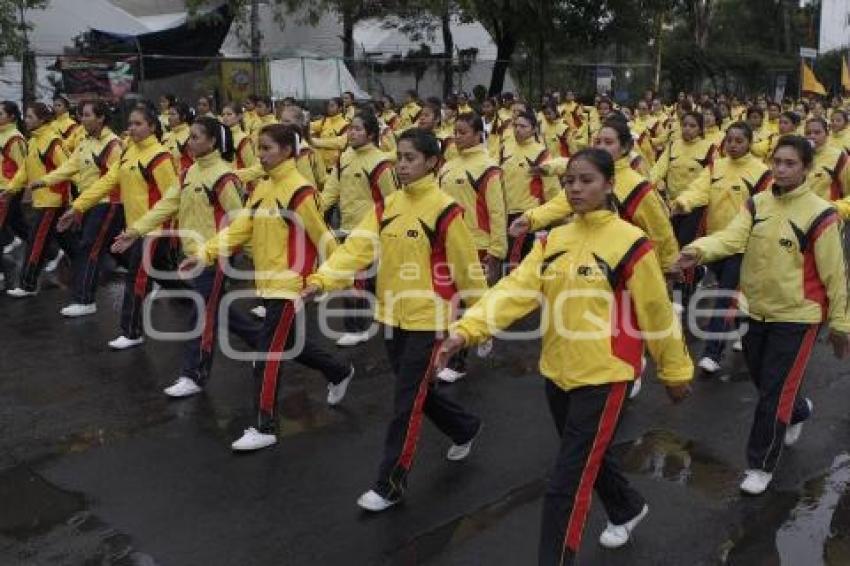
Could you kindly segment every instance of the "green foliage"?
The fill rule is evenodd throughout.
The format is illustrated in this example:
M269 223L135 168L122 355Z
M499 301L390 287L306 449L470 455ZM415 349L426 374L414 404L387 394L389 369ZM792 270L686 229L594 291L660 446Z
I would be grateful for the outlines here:
M0 0L0 57L9 56L19 59L23 56L24 42L24 30L29 31L30 27L22 28L20 16L22 7L25 12L34 9L44 9L47 5L49 0Z

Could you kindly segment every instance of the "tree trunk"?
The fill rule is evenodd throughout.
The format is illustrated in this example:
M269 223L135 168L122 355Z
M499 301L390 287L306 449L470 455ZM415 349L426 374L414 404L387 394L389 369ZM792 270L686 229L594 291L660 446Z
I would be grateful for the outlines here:
M450 26L451 22L451 17L449 9L449 4L447 1L440 17L441 21L442 35L444 47L443 76L443 98L447 97L454 90L453 75L453 62L454 48L453 37Z
M785 53L790 54L792 51L792 42L791 19L789 11L788 0L780 0L780 7L783 30L783 49Z
M663 18L660 13L655 18L655 62L654 79L653 84L656 95L660 92L661 79L662 57Z
M515 50L517 42L514 36L509 31L501 36L495 39L497 47L497 60L494 65L491 76L489 91L489 96L495 96L501 93L504 87L504 82L506 74L510 66L510 62Z

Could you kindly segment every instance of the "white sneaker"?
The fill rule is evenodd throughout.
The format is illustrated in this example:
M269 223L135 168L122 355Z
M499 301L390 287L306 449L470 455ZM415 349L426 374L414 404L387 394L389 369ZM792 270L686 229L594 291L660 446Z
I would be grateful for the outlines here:
M364 342L368 341L369 337L368 331L361 332L345 333L337 340L336 345L342 347L352 347Z
M3 254L10 254L16 250L17 248L21 246L23 242L19 237L15 236L13 240L3 248Z
M633 519L622 525L614 525L609 521L606 528L601 534L598 542L604 547L612 549L621 547L628 542L631 533L635 528L646 516L649 510L648 505L645 504L640 513Z
M192 379L184 376L180 376L175 383L163 390L166 395L173 398L182 398L191 396L201 392L202 388Z
M799 423L788 426L785 432L784 441L785 446L793 446L800 438L805 421ZM813 402L807 398L805 400L809 408L810 414L813 410Z
M55 271L58 267L61 261L65 255L64 251L60 249L54 258L47 262L44 268L45 272L51 273Z
M97 311L97 307L95 303L84 305L75 303L65 307L60 310L60 315L71 318L85 316L95 314Z
M481 424L472 439L470 439L467 443L460 445L454 444L448 449L446 457L449 461L460 461L465 459L470 453L474 442L480 434L484 424Z
M492 352L494 343L492 338L490 338L485 341L481 343L477 346L477 356L480 358L487 358Z
M772 479L772 474L761 470L745 470L745 478L740 485L740 490L751 495L760 495L765 491Z
M373 490L369 490L360 496L357 501L358 506L365 510L373 512L381 512L398 503L398 500L390 500L383 497Z
M709 357L704 357L699 360L698 365L701 369L708 373L715 373L721 369L720 364L716 361Z
M108 343L109 347L115 350L123 350L135 347L140 345L144 343L144 337L140 337L135 339L131 339L126 337L122 335Z
M235 451L253 451L268 447L277 443L277 437L273 434L262 433L251 427L244 430L242 437L232 443L231 448Z
M250 311L255 317L264 319L266 316L266 307L261 305L255 307Z
M629 399L633 399L637 397L641 390L642 384L642 378L638 378L633 381L632 387L629 393Z
M355 374L355 370L352 365L349 375L338 384L328 384L328 390L327 401L328 405L333 406L339 404L345 396L349 385Z
M743 350L742 340L739 337L732 345L732 350L738 352L744 351Z
M18 298L24 298L33 296L37 295L37 291L28 291L18 287L19 288L14 288L6 291L6 294L11 297Z
M437 374L438 380L448 383L453 383L463 378L466 374L466 372L460 372L449 367L445 367Z

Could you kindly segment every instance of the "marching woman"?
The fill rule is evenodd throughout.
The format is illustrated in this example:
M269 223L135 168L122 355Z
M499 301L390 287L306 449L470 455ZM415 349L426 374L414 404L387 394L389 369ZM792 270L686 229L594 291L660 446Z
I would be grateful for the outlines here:
M72 299L70 304L60 310L60 314L66 317L78 317L94 314L97 310L95 298L100 275L110 242L124 227L124 213L117 192L113 191L99 202L84 215L79 238L66 238L72 261L73 272ZM87 134L78 144L73 154L58 168L30 185L33 190L74 179L82 193L95 184L119 158L122 152L120 140L107 125L110 115L109 107L104 102L85 102L82 107L81 120Z
M18 105L11 101L1 101L0 106L0 186L6 186L14 177L18 170L25 166L25 161L27 154L27 146L23 133L25 129L23 119ZM29 228L25 220L21 206L23 191L11 196L0 200L0 247L5 255L10 253L22 244L29 232ZM0 275L0 283L5 278Z
M501 121L498 115L498 102L495 98L491 97L485 99L481 105L481 116L484 128L486 148L491 158L498 161L501 145L501 136L502 130Z
M251 121L252 126L250 132L251 137L255 147L255 155L259 150L259 134L262 128L268 125L277 123L271 98L267 96L257 96L255 100L254 113L254 117Z
M237 103L231 102L226 104L222 107L221 122L230 129L234 146L232 166L235 170L248 168L253 166L256 162L256 158L250 138L244 129L243 124L244 113L242 107Z
M197 116L204 116L216 119L218 119L214 111L214 98L210 95L204 95L199 98L197 104Z
M400 119L399 115L395 112L395 102L391 96L386 94L382 96L377 105L379 113L379 118L391 131L395 132L399 129Z
M176 96L173 94L164 94L159 97L159 108L160 112L159 117L163 131L168 131L169 125L169 109L176 104L177 100Z
M305 300L319 292L350 287L358 272L377 262L376 290L377 300L376 320L383 324L388 357L395 376L395 390L393 416L387 431L382 459L374 487L359 498L358 506L370 511L382 511L399 502L404 494L421 430L423 414L453 441L446 458L454 461L466 458L482 422L446 396L443 390L432 386L433 365L440 342L440 333L446 330L451 320L454 302L460 298L472 305L486 286L472 236L462 218L463 209L438 187L434 172L441 155L439 144L433 134L414 128L404 132L399 138L396 171L402 187L373 209L339 249L310 278L302 295Z
M417 125L422 107L416 90L409 90L405 92L405 101L399 112L399 121L397 131L399 132Z
M724 133L720 126L722 122L722 114L717 106L708 106L702 108L702 112L704 129L704 138L715 147L715 158L724 157L724 151L722 147L722 143L724 138Z
M397 182L393 170L393 157L378 149L379 125L377 118L371 113L361 112L356 115L348 129L349 149L343 152L338 163L328 177L325 190L322 194L322 211L324 215L334 206L339 206L341 218L340 228L345 238L377 207L383 207L386 198L397 190ZM338 346L354 346L369 339L370 317L349 313L344 318L345 333L336 341ZM345 307L347 311L363 311L369 308L369 302L361 297L345 297ZM374 287L370 281L358 276L355 293L361 293L367 288Z
M343 103L341 98L336 97L328 100L326 104L326 112L324 117L318 120L313 121L310 125L310 135L314 145L318 150L326 169L328 175L334 164L338 161L340 154L340 150L333 148L321 148L320 141L324 138L337 138L344 135L349 125L349 120L347 120L343 114Z
M69 99L65 95L57 94L53 99L53 111L54 117L52 123L53 126L61 136L63 141L63 147L68 155L72 153L81 139L85 134L84 128L79 125L70 115L71 104Z
M543 119L540 126L541 136L550 156L566 158L570 156L569 141L570 135L569 128L565 121L560 115L554 103L542 108Z
M193 158L188 148L189 128L194 118L194 111L184 102L178 102L169 108L169 131L164 135L162 143L172 154L174 163L174 167L178 174L184 173L193 164Z
M641 230L618 217L614 200L614 161L607 151L585 148L571 158L565 178L567 198L576 218L571 224L553 229L546 238L536 242L532 251L512 273L487 292L452 328L440 351L438 367L461 348L480 343L539 307L541 294L549 308L542 309L547 320L539 368L546 380L545 393L560 441L560 449L544 496L538 558L539 566L557 566L574 563L595 488L609 520L598 542L611 549L627 543L634 528L647 515L649 507L620 471L616 456L609 450L630 383L639 375L645 346L658 366L658 374L674 403L686 398L694 369L668 296L664 275L647 237ZM571 297L569 305L562 302L564 297Z
M772 156L780 138L785 135L797 134L801 121L800 116L795 112L788 111L780 114L777 123L777 132L771 134L767 137L759 142L753 144L752 153L758 157L762 158L769 167L772 163Z
M214 236L242 206L238 179L232 172L230 163L234 158L233 139L229 129L214 118L203 116L194 120L188 142L195 159L194 163L181 178L179 184L172 186L148 212L115 238L111 251L123 254L139 239L152 232L169 220L178 219L181 235L182 252L187 256L194 256L200 244ZM201 332L185 344L182 369L176 382L164 390L165 394L174 398L187 397L201 392L208 381L212 365L219 305L227 282L219 264L202 270L196 277L187 280L188 286L203 298ZM227 330L232 330L251 346L255 346L257 329L230 305ZM188 328L198 328L198 310L193 308Z
M21 273L18 287L7 290L8 295L17 298L29 297L37 294L39 276L45 265L48 249L56 247L55 242L57 222L63 208L67 205L70 187L68 183L58 183L37 189L32 194L32 205L36 213L27 241L24 264ZM26 157L23 164L8 183L2 193L2 199L6 201L23 192L30 183L34 183L64 163L67 157L62 144L62 139L52 124L53 114L49 107L42 103L34 103L26 110L25 123L30 135Z
M705 232L710 235L725 228L748 198L768 187L771 181L771 173L762 161L751 153L752 131L746 122L735 122L728 128L725 140L726 156L714 163L713 167L704 169L688 188L671 201L671 212L674 216L688 214L701 207L705 207ZM714 311L731 311L733 302L731 298L739 286L739 278L742 258L739 253L705 264L716 276L719 291L723 292L714 302ZM706 341L699 367L710 375L719 371L726 340L711 338ZM712 316L708 329L709 334L715 336L728 335L731 315ZM733 344L733 349L739 350L740 341Z
M513 142L502 146L500 164L504 173L503 180L507 221L511 223L525 212L553 199L560 191L560 185L557 177L552 175L546 176L532 173L532 169L543 165L550 160L550 156L544 145L536 137L537 122L533 112L526 110L519 113L513 120ZM508 242L508 263L512 268L530 251L534 239L533 234L526 233L519 236L510 238Z
M813 408L811 401L800 394L803 377L822 322L828 324L834 352L839 359L847 355L850 324L848 317L847 277L838 216L832 206L815 195L806 179L814 160L812 147L800 136L784 136L778 143L773 158L773 187L748 198L746 204L724 229L694 242L682 250L680 264L685 268L742 254L741 289L746 301L748 331L743 337L743 351L751 378L758 391L757 403L747 446L747 469L740 489L747 494L757 495L765 491L771 481L783 448L796 443Z
M435 97L429 97L423 104L419 116L417 127L431 133L436 137L440 144L441 152L441 159L438 165L437 171L448 160L455 156L458 153L453 140L453 129L451 132L442 126L442 105L440 99Z
M180 264L181 272L188 273L224 260L240 246L250 243L255 263L255 286L267 312L258 340L259 350L264 355L255 362L253 373L256 382L257 426L246 429L241 437L231 445L234 451L254 451L277 443L276 407L280 382L279 377L283 355L297 345L301 350L293 359L322 373L329 382L327 403L334 406L341 401L354 374L354 368L313 343L309 337L295 335L304 327L294 323L298 294L302 290L305 277L313 271L318 252L325 257L335 249L336 242L323 220L317 204L317 192L297 171L295 160L299 143L297 131L292 127L276 124L263 127L259 136L260 147L259 158L268 175L255 189L243 210L232 219L229 225L197 249Z
M811 118L806 122L805 129L806 138L814 145L814 161L808 179L808 183L812 191L818 196L828 201L835 201L850 195L850 168L847 154L841 149L829 143L829 128L824 118Z
M830 141L833 145L846 153L850 152L850 128L848 128L848 113L843 109L839 108L833 110L830 117L830 123L832 132L830 136Z
M456 120L454 138L459 153L443 166L438 176L441 189L464 208L463 218L473 236L478 253L478 257L483 266L488 283L493 284L499 279L501 266L507 252L506 231L506 221L501 169L489 155L483 144L484 135L482 118L474 114L460 114ZM466 349L453 359L438 375L439 379L446 382L454 382L466 375Z
M83 214L98 204L118 185L120 200L123 206L126 225L133 226L178 180L171 154L159 141L161 126L154 108L146 105L139 105L130 112L128 119L129 143L118 160L112 164L106 174L80 194L59 222L59 231L66 230ZM169 242L156 231L143 240L136 241L122 256L127 268L120 319L121 336L109 342L109 347L118 351L141 345L144 341L142 325L143 301L153 285L144 258L146 248L152 266L159 271L172 268Z

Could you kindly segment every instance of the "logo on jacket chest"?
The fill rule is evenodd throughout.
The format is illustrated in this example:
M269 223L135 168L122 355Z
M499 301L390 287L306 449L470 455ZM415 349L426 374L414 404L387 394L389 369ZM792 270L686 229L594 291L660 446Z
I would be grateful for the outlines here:
M781 237L778 241L780 248L784 251L792 254L795 250L795 245L794 241L789 238L785 237Z

